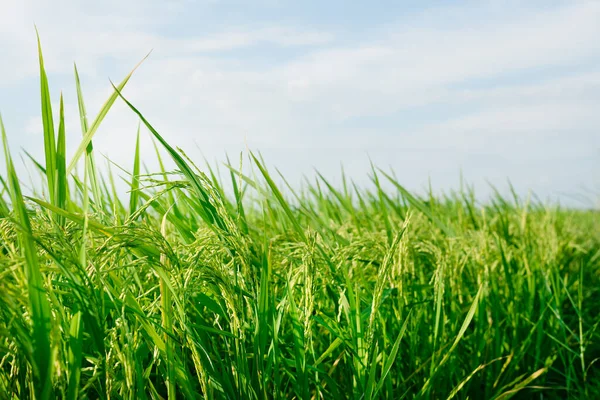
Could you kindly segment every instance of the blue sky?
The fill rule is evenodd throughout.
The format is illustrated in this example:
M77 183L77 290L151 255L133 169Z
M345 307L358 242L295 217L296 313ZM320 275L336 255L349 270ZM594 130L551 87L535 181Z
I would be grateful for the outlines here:
M77 62L90 115L94 115L111 91L109 80L118 81L152 48L152 54L132 78L124 93L172 144L182 147L190 157L221 161L225 152L233 156L247 147L261 151L270 165L278 167L292 182L300 182L302 175L312 176L314 167L335 180L343 163L348 175L366 185L371 160L382 168L392 167L403 184L418 191L430 184L441 191L459 187L461 172L483 197L490 192L488 182L505 189L508 178L523 196L531 189L542 198L558 198L573 205L572 196L599 197L600 175L600 1L485 1L471 2L381 1L377 2L260 0L256 1L183 0L167 1L140 0L95 2L63 0L53 2L2 0L0 18L0 107L13 151L24 148L41 159L43 155L34 23L40 31L53 97L57 101L61 89L65 97L69 152L76 150L80 134L71 65ZM126 168L131 164L137 120L122 104L116 104L95 137L96 150ZM141 148L149 169L155 166L151 142L146 134Z

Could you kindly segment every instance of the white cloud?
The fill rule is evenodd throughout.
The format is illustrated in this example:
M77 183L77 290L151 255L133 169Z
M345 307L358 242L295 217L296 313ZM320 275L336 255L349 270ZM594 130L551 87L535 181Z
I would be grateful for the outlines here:
M427 173L446 174L461 164L488 165L481 170L496 176L518 175L527 183L549 179L541 166L524 173L522 165L529 157L549 165L565 158L589 157L600 145L593 132L599 125L600 71L592 61L600 59L600 2L571 2L547 10L517 8L511 14L489 2L474 11L456 6L426 12L410 20L366 31L363 39L351 43L338 33L277 24L248 24L197 35L168 36L161 29L176 20L181 4L165 7L153 3L140 14L133 11L138 3L123 6L115 1L112 7L93 7L72 0L59 3L59 7L12 5L0 20L0 42L12 61L0 65L0 86L30 81L37 75L35 45L31 19L40 27L48 68L65 86L71 143L76 143L80 134L72 82L60 78L71 74L71 61L78 61L90 114L94 113L111 91L106 76L116 81L130 69L150 47L156 49L127 86L126 95L172 143L194 154L197 142L210 159L221 155L224 149L243 149L246 143L293 165L287 168L308 173L312 164L333 169L340 159L351 163L368 149L375 161L414 169L422 183ZM95 147L123 165L129 165L137 121L129 110L118 103L97 135ZM573 180L580 179L581 169L575 165L562 171ZM411 155L402 152L403 161L397 161L402 149L415 149ZM368 163L363 163L355 172L367 173ZM361 118L370 118L373 124L357 124ZM142 150L153 153L148 140ZM450 11L460 22L451 23ZM62 15L52 13L60 8Z

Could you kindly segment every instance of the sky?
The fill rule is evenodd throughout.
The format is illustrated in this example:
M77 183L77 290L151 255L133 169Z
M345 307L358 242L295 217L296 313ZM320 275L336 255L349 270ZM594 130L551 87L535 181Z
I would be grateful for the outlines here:
M0 0L0 109L13 154L24 149L43 161L43 147L35 25L39 29L56 114L61 90L65 100L68 154L73 154L81 139L72 63L77 63L89 116L93 118L111 92L111 81L118 82L152 49L151 53L129 82L123 93L172 145L180 147L194 160L221 163L227 154L235 160L246 149L261 152L269 167L278 168L292 184L300 185L304 176L313 179L315 169L337 183L342 169L359 184L368 188L371 162L385 170L394 169L400 183L420 193L430 185L439 193L458 188L462 179L474 187L482 200L491 192L490 184L505 192L509 180L522 197L533 191L538 197L571 205L597 204L600 187L600 1L401 1L173 0L84 1ZM138 119L119 99L94 137L95 151L127 169L131 169ZM157 167L149 132L142 131L142 159L152 172ZM25 176L32 166L19 163L19 171Z

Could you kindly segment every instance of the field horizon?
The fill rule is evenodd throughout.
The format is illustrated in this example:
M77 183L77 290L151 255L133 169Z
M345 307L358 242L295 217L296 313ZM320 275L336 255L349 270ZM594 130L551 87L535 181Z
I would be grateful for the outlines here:
M82 137L72 157L67 157L63 96L56 121L41 48L38 40L44 160L24 154L43 184L24 193L23 178L17 174L9 147L11 135L0 120L6 174L0 176L0 399L100 398L151 399L202 398L229 399L412 398L551 399L600 397L600 216L597 207L577 209L497 190L487 201L480 201L467 183L448 193L418 195L404 187L393 173L372 166L369 189L361 186L345 175L335 185L317 171L299 191L278 171L269 170L259 153L250 151L220 167L198 166L154 128L152 121L125 98L123 91L136 68L118 83L93 120L87 113L78 72L74 69ZM99 170L93 145L94 135L115 102L124 102L154 139L157 171L143 171L139 128L130 170L117 167L105 174ZM165 168L166 157L176 168Z

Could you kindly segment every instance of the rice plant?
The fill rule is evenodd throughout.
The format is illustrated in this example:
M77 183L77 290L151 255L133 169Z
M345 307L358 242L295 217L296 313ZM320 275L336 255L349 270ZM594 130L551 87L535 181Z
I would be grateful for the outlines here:
M441 196L420 196L406 190L392 172L372 167L372 187L361 187L345 176L337 187L320 174L302 188L280 187L258 153L250 153L224 165L228 178L223 180L212 166L198 166L152 127L152 121L127 100L122 93L134 71L121 80L93 120L88 120L80 78L74 69L82 136L72 159L66 160L64 112L61 97L58 125L54 119L41 48L39 53L44 160L30 159L42 179L32 194L25 197L8 148L11 135L0 122L7 175L0 177L0 398L174 399L179 398L238 399L418 399L600 398L600 216L596 210L579 210L497 195L488 202L478 202L471 187ZM131 172L124 175L130 188L126 198L113 189L116 176L102 174L95 164L93 137L115 101L124 101L141 122ZM141 174L141 158L166 156L173 160L177 170ZM150 134L160 149L155 155L140 153L139 134Z

